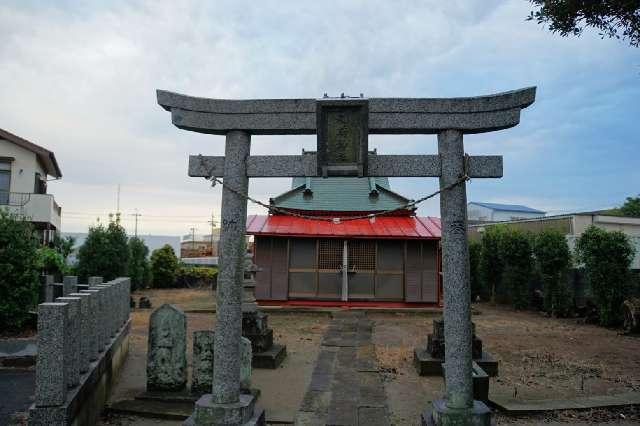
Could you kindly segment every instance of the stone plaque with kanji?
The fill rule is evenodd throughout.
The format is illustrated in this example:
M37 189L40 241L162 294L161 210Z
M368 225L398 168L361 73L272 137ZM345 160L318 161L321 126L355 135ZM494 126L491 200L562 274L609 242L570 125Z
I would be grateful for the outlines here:
M367 172L368 138L368 100L362 99L342 98L338 99L318 99L316 106L317 124L318 174L322 176L365 176Z

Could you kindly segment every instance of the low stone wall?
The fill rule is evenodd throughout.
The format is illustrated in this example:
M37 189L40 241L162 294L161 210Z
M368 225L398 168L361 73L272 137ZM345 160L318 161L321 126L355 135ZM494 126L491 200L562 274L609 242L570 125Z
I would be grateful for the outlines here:
M29 425L95 425L128 353L130 328L129 311L130 278L121 278L105 283L98 277L91 277L88 289L59 298L54 302L40 304L38 308L38 354L36 366L36 389L35 402L30 409Z

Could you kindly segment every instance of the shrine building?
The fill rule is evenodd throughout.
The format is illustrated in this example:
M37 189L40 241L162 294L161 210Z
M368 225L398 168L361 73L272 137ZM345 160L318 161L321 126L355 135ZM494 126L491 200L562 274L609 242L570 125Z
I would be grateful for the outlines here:
M440 247L440 218L415 216L415 208L399 210L384 216L346 221L301 218L282 213L248 216L246 233L254 236L254 261L262 269L257 275L256 298L263 304L381 306L436 306L442 303ZM269 204L287 212L330 218L363 215L400 208L411 201L391 190L387 177L299 177L293 178L291 190L271 199Z

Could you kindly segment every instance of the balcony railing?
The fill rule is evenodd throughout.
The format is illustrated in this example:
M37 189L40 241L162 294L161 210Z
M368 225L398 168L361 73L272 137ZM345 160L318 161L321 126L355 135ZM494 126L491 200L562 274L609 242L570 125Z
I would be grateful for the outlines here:
M10 212L33 222L43 223L51 225L56 229L60 229L61 221L61 209L51 194L41 194L12 192L0 191L0 208L3 207Z
M0 205L14 206L18 207L22 207L26 205L30 200L32 194L30 193L9 192L0 190Z

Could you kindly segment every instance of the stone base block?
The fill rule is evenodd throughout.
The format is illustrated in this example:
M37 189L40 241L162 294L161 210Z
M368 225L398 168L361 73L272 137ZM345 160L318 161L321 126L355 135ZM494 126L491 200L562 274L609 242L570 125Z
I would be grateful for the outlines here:
M244 333L243 331L243 336L251 341L252 349L254 353L259 352L263 352L267 350L273 346L273 329L266 329L259 333Z
M29 410L29 418L28 422L29 426L67 426L70 422L65 407L38 407L32 406Z
M250 394L241 394L240 399L237 403L229 404L219 404L212 402L212 394L205 394L195 403L194 414L184 422L184 426L228 426L226 425L261 426L266 425L264 409L256 409L255 405L256 399Z
M271 369L277 369L286 357L286 346L277 344L273 344L271 348L266 351L262 352L254 353L252 357L252 368Z
M414 351L414 364L420 376L442 376L443 373L442 368L443 359L433 358L427 351L422 348L416 348ZM498 376L498 362L491 357L487 352L483 352L481 358L472 360L475 362L481 367L488 376L493 377Z
M424 412L421 417L421 426L460 426L491 426L495 425L491 418L491 410L483 403L479 401L474 401L472 410L453 410L446 407L446 401L443 399L433 401L431 410Z
M208 392L181 392L177 393L163 392L145 392L142 393L135 396L135 400L150 401L160 401L170 403L195 402ZM241 393L252 395L257 401L261 393L260 389L254 388L249 389L241 389Z

